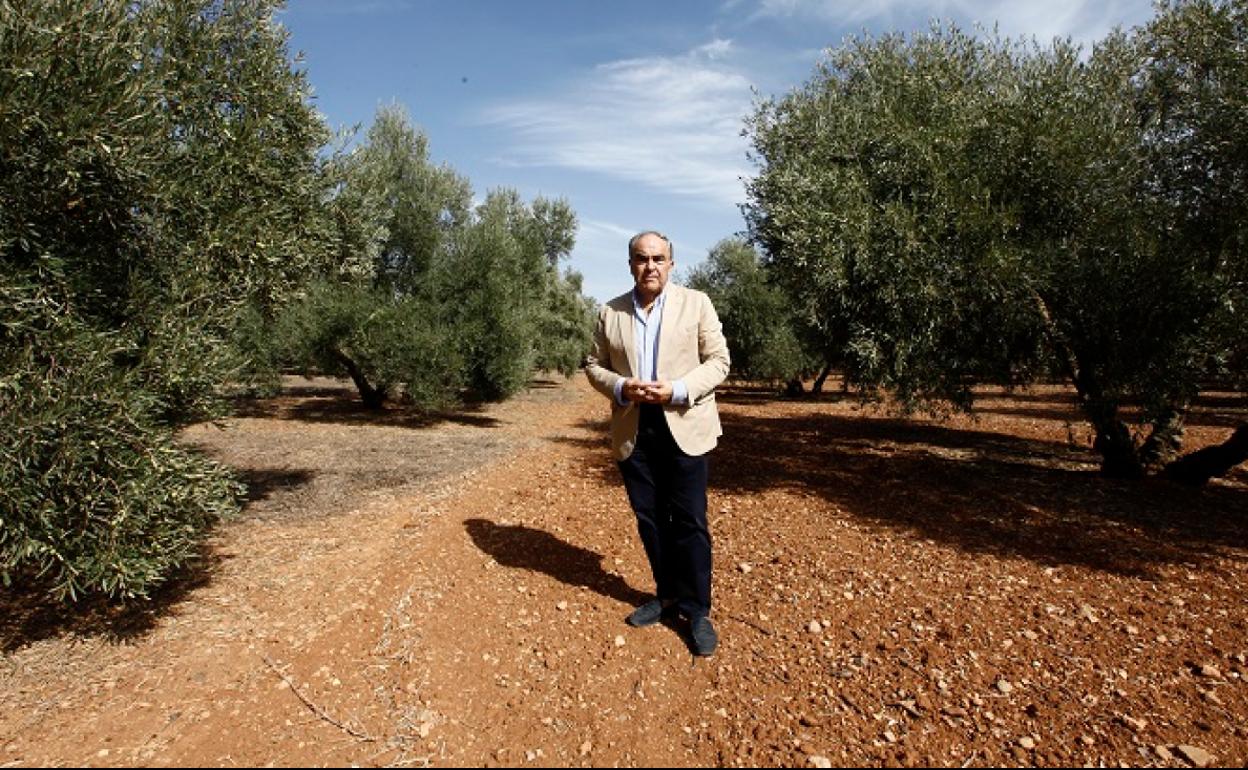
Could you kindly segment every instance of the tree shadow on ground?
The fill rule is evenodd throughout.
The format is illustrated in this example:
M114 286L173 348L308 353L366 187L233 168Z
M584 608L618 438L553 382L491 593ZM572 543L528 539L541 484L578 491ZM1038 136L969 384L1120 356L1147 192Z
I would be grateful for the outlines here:
M497 428L503 422L483 413L492 402L475 400L471 396L458 408L431 411L423 410L402 402L388 402L380 409L370 409L364 405L357 390L348 380L323 377L312 379L286 376L278 394L270 397L239 396L234 399L234 416L244 417L282 419L352 425L397 427L413 429L429 428L446 422L482 428ZM563 388L567 381L539 375L530 380L527 389L530 393L543 395Z
M1201 561L1213 550L1244 552L1248 545L1248 489L1241 485L1189 490L1162 480L1114 481L1099 476L1091 453L1059 443L905 421L816 414L772 417L723 414L725 437L712 459L712 486L727 493L754 494L772 488L792 488L824 499L851 516L977 552L1027 558L1045 564L1075 564L1120 574L1152 575L1160 564Z
M38 642L67 635L85 637L101 637L113 642L127 642L143 637L155 628L160 619L174 611L197 590L210 584L214 575L225 558L207 546L202 546L196 558L173 574L146 599L118 600L100 596L85 597L73 602L63 602L53 598L35 576L19 576L12 586L0 590L0 652L9 653Z
M310 483L317 475L315 471L304 469L244 469L237 471L246 487L246 500L248 504L264 501L277 494L287 492Z
M61 636L102 637L110 641L124 642L143 637L153 629L162 617L174 611L196 591L210 585L220 566L229 556L223 555L209 544L201 543L194 557L173 573L145 599L118 600L102 596L83 597L75 601L61 601L51 596L46 583L31 573L17 575L9 587L0 589L0 651L8 653L40 641ZM246 488L243 516L249 506L311 482L317 473L309 470L253 470L238 471Z
M388 404L377 410L367 408L353 392L332 388L287 392L271 398L240 398L235 401L234 415L238 417L276 419L375 427L395 427L411 429L429 428L442 423L455 423L474 427L491 428L502 425L498 419L479 413L485 406L477 403L455 411L427 412L400 404Z
M648 600L649 596L629 585L620 575L608 572L602 568L603 556L592 551L569 543L547 532L522 525L501 525L485 519L475 518L465 522L465 528L475 545L503 566L545 574L571 586L588 588L604 596L632 606Z

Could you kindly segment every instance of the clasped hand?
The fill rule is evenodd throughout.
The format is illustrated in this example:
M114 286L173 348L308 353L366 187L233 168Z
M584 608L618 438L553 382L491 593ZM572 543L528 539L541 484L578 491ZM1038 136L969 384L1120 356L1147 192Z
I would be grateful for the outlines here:
M663 404L671 401L673 390L670 382L661 380L655 381L645 381L634 378L630 378L625 381L622 391L623 395L626 399L634 402L652 404Z

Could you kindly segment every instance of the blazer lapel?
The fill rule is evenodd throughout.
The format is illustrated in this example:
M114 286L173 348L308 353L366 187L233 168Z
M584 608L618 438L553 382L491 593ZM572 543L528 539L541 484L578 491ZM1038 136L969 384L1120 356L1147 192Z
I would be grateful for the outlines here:
M627 310L619 313L617 317L621 326L620 334L629 368L628 376L633 377L638 376L639 364L637 360L634 326L634 311L631 293L627 297L626 306Z
M671 361L675 352L672 346L678 342L678 324L683 304L683 293L678 286L670 285L665 290L664 308L659 333L657 372L660 379L669 379L673 377L667 362Z

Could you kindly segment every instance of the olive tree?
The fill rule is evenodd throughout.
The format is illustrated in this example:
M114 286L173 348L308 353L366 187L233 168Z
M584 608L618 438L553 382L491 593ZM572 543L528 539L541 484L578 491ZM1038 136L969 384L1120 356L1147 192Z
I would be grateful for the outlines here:
M51 0L37 3L0 3L0 342L0 578L40 585L65 598L93 591L121 597L143 596L194 555L199 537L215 520L235 510L238 490L224 469L174 443L174 429L190 421L222 413L225 389L239 362L229 343L240 307L254 297L280 298L327 255L324 179L317 154L327 135L309 102L305 76L291 65L284 32L272 19L276 3L265 0Z
M753 246L738 237L720 241L711 249L705 262L691 271L685 281L690 287L705 292L714 303L731 349L734 374L744 378L784 382L798 380L811 369L811 359L802 349L796 329L792 307L784 293L769 281L767 270Z
M536 367L571 373L587 346L592 321L576 275L559 275L559 262L569 254L575 239L576 216L566 201L537 198L529 205L513 190L495 190L474 208L470 183L447 165L434 165L423 133L398 105L380 109L360 148L334 157L329 167L336 184L328 204L333 215L339 264L352 267L327 271L315 287L277 310L268 358L306 372L319 371L350 375L367 407L378 409L399 397L418 408L440 408L466 396L488 399L505 398L526 385Z
M1242 149L1245 127L1243 5L1190 2L1162 7L1154 23L1131 34L1113 33L1087 54L1059 40L1051 46L971 37L949 27L918 36L859 39L832 53L807 84L785 98L762 103L748 124L761 172L750 185L750 231L796 304L826 318L827 342L841 351L849 377L868 389L891 389L910 407L942 401L969 408L974 383L1022 384L1058 372L1075 387L1108 475L1133 476L1164 462L1177 447L1182 416L1204 377L1233 361L1242 323L1244 203ZM1128 406L1139 406L1138 418L1127 418Z

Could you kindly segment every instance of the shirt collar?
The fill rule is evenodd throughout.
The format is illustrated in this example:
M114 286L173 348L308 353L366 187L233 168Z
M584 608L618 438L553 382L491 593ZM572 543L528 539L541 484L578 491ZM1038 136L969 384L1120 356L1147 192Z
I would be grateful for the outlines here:
M667 293L666 285L655 299L652 312L663 309ZM631 293L635 313L642 316L644 308L641 304L635 287Z

